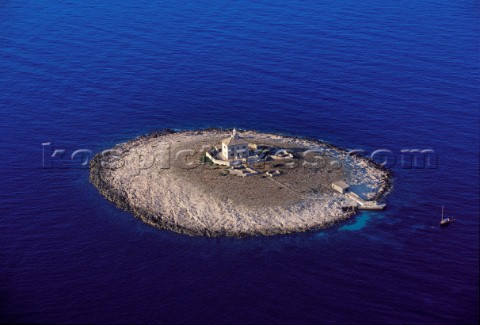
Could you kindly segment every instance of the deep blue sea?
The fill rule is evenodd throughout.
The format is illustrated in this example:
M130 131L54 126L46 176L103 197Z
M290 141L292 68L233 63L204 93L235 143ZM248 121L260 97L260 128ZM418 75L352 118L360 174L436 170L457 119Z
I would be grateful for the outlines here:
M479 317L479 236L480 6L478 1L416 0L352 0L338 1L272 0L150 1L142 0L100 1L84 0L50 1L0 0L0 171L0 323L92 323L96 324L181 323L477 324ZM239 239L191 237L153 228L108 203L89 182L89 171L81 164L91 151L95 153L137 136L163 128L190 129L209 127L234 127L318 138L349 149L364 149L366 156L379 149L389 150L390 169L394 172L394 185L384 212L363 212L326 230L280 236ZM409 164L401 150L433 150L433 164ZM458 220L445 229L438 228L442 206ZM77 150L90 150L81 155L70 156Z

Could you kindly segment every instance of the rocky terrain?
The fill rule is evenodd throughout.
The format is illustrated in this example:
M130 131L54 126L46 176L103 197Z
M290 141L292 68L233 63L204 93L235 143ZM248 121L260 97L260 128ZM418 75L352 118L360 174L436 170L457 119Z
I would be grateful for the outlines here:
M244 130L241 134L249 143L287 149L294 154L294 158L281 161L268 161L252 166L260 173L246 177L239 177L231 174L228 167L212 165L201 158L204 152L231 134L229 130L211 129L206 130L175 132L167 130L143 136L98 154L91 161L90 178L101 194L122 209L129 211L137 217L154 226L192 235L226 236L274 235L308 230L327 226L351 216L355 212L342 209L348 203L343 195L331 189L331 183L340 180L346 181L364 199L380 199L390 187L390 173L365 158L347 155L346 151L319 141ZM265 172L274 168L282 173L274 177L265 176Z

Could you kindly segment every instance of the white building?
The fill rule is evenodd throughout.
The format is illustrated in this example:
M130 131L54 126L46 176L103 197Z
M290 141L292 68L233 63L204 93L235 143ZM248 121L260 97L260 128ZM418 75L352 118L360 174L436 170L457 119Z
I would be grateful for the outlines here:
M221 153L224 160L235 160L240 159L247 158L249 153L248 142L237 134L236 130L234 129L230 137L222 140L222 149Z
M331 184L332 188L340 193L344 194L348 191L349 187L344 181L338 181Z

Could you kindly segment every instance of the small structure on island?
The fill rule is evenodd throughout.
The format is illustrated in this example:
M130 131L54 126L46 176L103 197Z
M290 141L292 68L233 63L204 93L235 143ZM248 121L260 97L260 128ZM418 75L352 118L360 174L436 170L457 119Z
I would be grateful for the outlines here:
M224 160L235 160L247 158L249 154L248 142L244 139L238 135L238 134L235 128L230 137L222 140L222 145L221 154Z
M346 212L350 210L354 211L359 210L383 210L387 204L380 204L375 201L368 201L359 196L358 194L353 191L349 189L349 185L343 181L338 181L331 184L331 187L335 190L344 195L348 202L346 206L342 207Z
M237 133L236 129L234 129L230 137L223 139L220 144L220 149L216 146L209 150L207 150L205 154L207 158L211 160L214 164L226 166L237 166L254 161L258 160L256 156L249 156L249 143Z
M270 170L266 172L266 176L267 175L271 177L273 177L281 174L281 172L280 171L275 169L276 170Z
M349 187L350 186L343 181L338 181L331 184L332 189L336 190L337 191L342 194L344 194L348 191Z
M213 164L232 167L235 166L251 166L257 163L265 162L268 160L280 160L278 161L288 160L293 158L293 154L285 149L277 149L273 155L271 154L272 150L277 148L267 145L259 145L255 143L250 143L238 134L236 129L233 129L230 137L223 139L219 146L214 146L205 152L205 157L209 159ZM280 172L270 175L266 174L271 177L282 174Z

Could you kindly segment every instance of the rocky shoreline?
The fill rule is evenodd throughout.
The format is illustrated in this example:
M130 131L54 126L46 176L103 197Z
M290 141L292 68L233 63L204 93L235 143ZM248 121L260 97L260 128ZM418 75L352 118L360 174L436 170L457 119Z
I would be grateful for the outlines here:
M317 147L325 151L330 159L342 160L342 168L336 170L325 168L321 170L289 170L276 180L258 176L247 177L245 181L231 175L225 176L225 170L214 167L178 168L175 164L167 168L157 160L146 168L141 163L164 148L177 152L202 145L211 145L227 135L230 130L218 129L204 129L193 131L183 131L163 130L142 136L94 156L90 163L90 181L102 195L121 209L129 212L152 226L190 235L213 236L230 236L241 237L259 235L272 235L299 232L326 227L350 217L355 211L342 211L346 201L341 195L329 189L329 182L340 177L365 190L365 198L378 201L386 195L392 186L390 172L367 158L349 156L345 150L317 140L245 130L244 135L263 143L275 143L287 147L301 146L306 148ZM228 185L236 189L231 191Z

